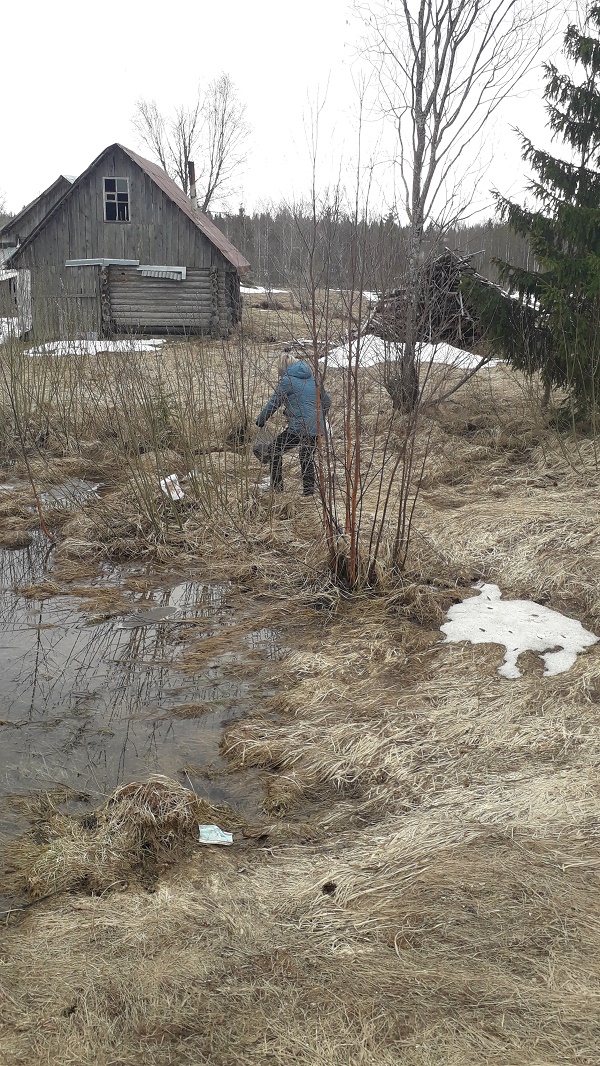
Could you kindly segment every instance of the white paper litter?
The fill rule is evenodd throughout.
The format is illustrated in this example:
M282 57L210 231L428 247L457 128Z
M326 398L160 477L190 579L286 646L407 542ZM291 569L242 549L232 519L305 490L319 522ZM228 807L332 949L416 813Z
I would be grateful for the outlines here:
M416 355L419 362L423 364L429 363L444 364L462 371L473 369L481 362L481 357L446 344L418 344L416 350ZM402 344L390 343L375 335L369 334L363 336L360 341L358 355L359 366L368 367L389 361L399 360L402 356ZM326 357L329 365L341 368L348 366L350 352L353 363L356 357L356 340L349 346L347 342L331 350ZM491 360L484 365L494 367L499 360Z
M147 352L152 351L164 344L164 339L151 339L127 338L129 339L111 340L107 339L97 340L76 339L50 342L26 350L25 354L31 356L55 355L60 356L79 356L96 355L100 353Z
M522 676L517 664L518 657L527 650L539 652L545 664L544 676L551 676L566 671L575 663L577 654L598 641L599 637L584 629L579 621L529 600L502 600L498 585L484 583L476 586L481 594L452 606L447 615L449 621L440 627L449 642L468 641L474 644L483 643L503 644L506 648L503 665L497 671L505 678L517 678Z
M208 844L229 845L233 844L233 835L222 830L215 824L209 825L199 825L199 843L204 844Z
M170 496L170 499L175 501L184 498L184 493L180 485L177 475L173 474L166 477L160 480L160 485L164 494Z

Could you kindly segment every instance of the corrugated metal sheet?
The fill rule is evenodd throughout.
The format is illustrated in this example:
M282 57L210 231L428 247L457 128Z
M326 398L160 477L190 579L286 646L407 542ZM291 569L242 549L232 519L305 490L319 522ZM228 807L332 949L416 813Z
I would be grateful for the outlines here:
M173 266L159 265L155 266L149 265L141 265L137 267L137 272L146 277L150 277L163 278L178 281L184 281L186 278L186 266Z

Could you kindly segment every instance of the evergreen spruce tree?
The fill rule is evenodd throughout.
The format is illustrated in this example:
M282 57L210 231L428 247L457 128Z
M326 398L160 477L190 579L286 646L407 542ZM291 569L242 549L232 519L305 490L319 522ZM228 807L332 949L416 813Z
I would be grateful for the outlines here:
M528 187L537 202L537 209L524 208L498 195L497 199L500 219L529 241L536 269L526 270L496 259L501 281L516 298L510 300L489 289L470 290L491 342L515 366L530 375L538 371L548 391L553 387L563 388L579 410L589 411L600 405L600 4L589 6L583 30L570 24L564 37L564 53L574 66L574 77L561 73L553 63L545 66L547 112L551 129L565 144L564 159L539 150L522 134L523 156L536 175Z

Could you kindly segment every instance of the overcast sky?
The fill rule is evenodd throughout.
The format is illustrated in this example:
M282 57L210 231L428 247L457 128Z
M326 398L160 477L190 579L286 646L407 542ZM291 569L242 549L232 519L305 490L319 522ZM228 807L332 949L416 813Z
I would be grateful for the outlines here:
M151 0L130 0L125 4L91 4L81 0L30 1L2 6L2 71L5 88L0 103L0 191L9 210L18 211L62 173L79 174L108 144L118 141L138 151L142 150L130 123L137 98L155 99L164 110L194 98L199 80L207 81L225 71L231 76L245 105L252 132L248 162L231 206L235 211L241 202L249 212L261 204L301 196L309 187L309 157L306 132L312 103L327 95L323 116L319 176L326 183L348 168L356 143L356 80L362 65L357 50L360 28L347 0L301 0L298 5L275 0L230 0L219 5L202 0L159 5ZM485 212L491 185L513 195L524 184L518 141L510 131L511 124L521 126L538 144L543 137L542 78L532 69L520 99L509 101L488 133L487 142L494 165L480 182L481 210ZM394 190L385 166L378 171L380 203L390 203ZM369 136L375 139L375 122L369 124Z

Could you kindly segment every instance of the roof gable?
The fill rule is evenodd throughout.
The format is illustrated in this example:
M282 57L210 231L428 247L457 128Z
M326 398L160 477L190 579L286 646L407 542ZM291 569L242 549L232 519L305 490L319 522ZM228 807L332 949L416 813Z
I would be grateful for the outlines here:
M88 177L101 162L106 154L117 148L130 158L161 190L168 198L204 235L240 273L245 273L249 268L249 263L212 221L203 213L193 209L190 199L185 194L161 167L120 144L117 143L106 148L73 183L40 223L22 243L14 254L14 258L35 239L37 235L68 197L72 196L84 183Z
M28 215L34 214L37 208L42 205L44 199L49 200L49 206L41 221L49 214L69 189L75 178L71 176L61 174L52 184L29 203L19 212L8 220L0 229L0 239L9 237L13 230L17 235L22 229L24 222L27 227L26 219ZM38 222L26 236L26 240L39 224Z

